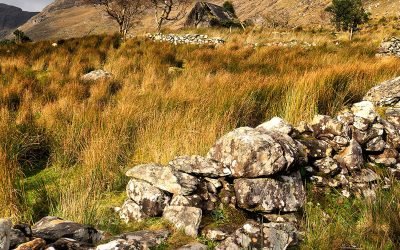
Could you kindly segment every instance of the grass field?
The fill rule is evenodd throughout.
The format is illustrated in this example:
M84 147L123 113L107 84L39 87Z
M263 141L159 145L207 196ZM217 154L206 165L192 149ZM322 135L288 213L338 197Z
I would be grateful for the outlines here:
M395 58L377 58L374 53L383 37L399 34L390 28L381 28L372 25L351 42L347 41L346 34L335 35L328 31L309 31L276 33L256 30L222 35L228 39L228 43L220 47L178 46L148 42L140 38L121 43L117 36L97 36L68 40L57 47L52 47L50 41L31 44L0 46L0 217L11 217L17 221L31 222L49 214L80 222L93 224L113 232L133 227L161 227L164 223L156 220L136 225L121 225L112 213L111 208L122 204L127 181L123 173L136 164L148 162L166 163L177 155L190 154L205 154L217 138L232 129L241 126L254 126L274 116L279 116L295 124L303 120L310 120L316 113L333 115L348 104L359 101L369 88L382 81L400 75L400 60ZM333 193L322 199L333 202L307 206L303 226L307 233L303 249L328 249L332 246L354 245L368 249L396 249L400 230L397 223L400 216L399 187L395 187L390 193L382 191L380 203L370 204L356 200L343 201ZM317 43L316 47L304 48L262 47L256 48L245 46L246 42L262 42L293 39ZM113 74L113 79L97 82L84 82L79 79L83 74L101 67ZM191 240L177 232L171 243L172 247ZM172 72L169 67L178 67L184 69ZM331 219L321 220L325 213ZM221 31L215 30L211 34L220 35ZM392 218L384 211L392 211Z

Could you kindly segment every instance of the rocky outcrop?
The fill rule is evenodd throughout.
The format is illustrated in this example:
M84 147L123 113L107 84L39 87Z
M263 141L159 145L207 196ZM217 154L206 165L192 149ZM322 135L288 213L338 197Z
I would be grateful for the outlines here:
M379 50L377 54L379 56L395 56L400 57L400 38L398 37L392 37L388 39L385 39L381 44Z
M11 234L11 229L12 225L11 220L7 219L0 219L0 250L8 250L10 246Z
M37 12L30 12L24 11L20 8L0 3L0 40L1 40L5 38L9 35L13 33L17 28L29 20L29 19L37 14Z
M171 34L165 34L157 33L155 34L147 34L146 37L151 40L157 42L164 42L171 43L175 45L182 44L204 45L215 45L224 44L225 40L221 38L210 38L206 35L194 34L187 34L183 35Z

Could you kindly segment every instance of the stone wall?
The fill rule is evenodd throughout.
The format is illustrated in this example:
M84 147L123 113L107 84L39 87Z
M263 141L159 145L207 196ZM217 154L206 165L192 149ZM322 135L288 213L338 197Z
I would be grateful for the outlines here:
M304 122L295 127L276 117L254 128L246 127L238 128L221 137L209 151L206 156L181 156L174 159L165 166L153 163L136 166L126 173L131 179L127 187L128 199L118 211L125 222L144 220L153 217L162 217L192 236L201 235L220 242L218 249L240 249L270 247L296 245L299 240L299 234L292 219L303 208L306 198L304 182L313 182L315 190L336 189L345 197L356 196L374 199L376 190L379 185L385 188L390 188L391 180L383 177L374 172L374 165L385 168L396 177L400 177L399 153L400 143L400 77L375 87L365 96L363 101L355 104L334 117L318 115L308 124ZM246 213L249 220L242 226L233 231L215 230L211 232L199 227L203 216L211 213L222 206L231 206ZM266 220L261 224L252 219L261 217Z
M379 49L378 56L396 56L400 57L400 38L398 37L391 37L391 38L384 40Z
M206 45L215 45L224 44L225 42L226 41L221 38L210 38L206 35L194 34L187 34L183 35L171 34L165 34L158 33L154 34L147 34L146 37L151 40L157 42L166 42L171 43L176 45L181 44L185 44Z

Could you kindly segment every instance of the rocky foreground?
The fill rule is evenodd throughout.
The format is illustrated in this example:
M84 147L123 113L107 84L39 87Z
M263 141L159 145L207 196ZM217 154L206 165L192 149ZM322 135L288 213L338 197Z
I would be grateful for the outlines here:
M393 181L400 178L400 77L381 84L369 91L362 101L343 111L336 117L317 115L310 124L302 123L296 128L279 118L275 118L255 128L246 127L235 129L218 140L206 156L181 156L174 159L166 166L154 163L139 165L129 170L127 174L131 179L127 186L127 199L121 208L115 208L124 222L135 222L154 217L162 217L176 227L194 238L200 235L207 239L218 243L217 249L283 249L300 244L303 233L298 231L297 216L306 203L305 182L311 182L315 190L336 189L345 197L356 196L374 200L376 188L390 188ZM148 249L156 247L166 240L170 234L169 230L132 232L106 239L104 233L92 227L52 217L46 217L32 226L19 224L13 226L8 219L0 220L0 249ZM245 223L235 228L229 227L204 227L204 218L216 211L227 206L242 212L248 218ZM180 249L208 249L205 245L194 243ZM379 168L387 170L394 178L381 177L375 170ZM99 244L100 240L106 244Z

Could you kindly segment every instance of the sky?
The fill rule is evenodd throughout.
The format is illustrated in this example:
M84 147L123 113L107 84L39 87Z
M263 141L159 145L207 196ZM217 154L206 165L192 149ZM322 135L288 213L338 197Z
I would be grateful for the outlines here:
M52 0L0 0L0 3L4 3L10 5L16 6L21 8L26 11L40 11L46 6L50 3L54 1Z

